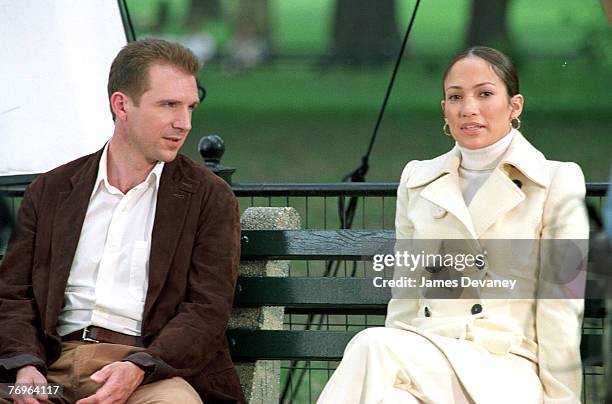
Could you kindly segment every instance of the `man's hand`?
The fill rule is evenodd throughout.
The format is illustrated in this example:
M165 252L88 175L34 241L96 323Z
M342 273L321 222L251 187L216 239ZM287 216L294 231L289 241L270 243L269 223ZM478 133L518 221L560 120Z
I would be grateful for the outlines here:
M104 383L104 385L93 395L77 401L77 404L125 403L130 396L140 385L144 378L144 370L132 363L127 362L112 362L90 376L91 380L97 383Z
M47 384L47 381L44 375L40 373L36 367L28 365L21 368L17 371L15 384ZM47 395L40 395L33 397L25 397L16 395L12 397L15 403L20 404L38 404L43 401L47 400Z

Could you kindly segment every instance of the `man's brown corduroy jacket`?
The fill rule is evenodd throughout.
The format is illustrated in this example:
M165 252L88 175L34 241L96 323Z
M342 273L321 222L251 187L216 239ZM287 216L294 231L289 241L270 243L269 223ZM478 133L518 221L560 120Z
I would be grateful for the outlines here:
M148 349L125 358L146 368L148 372L145 383L174 376L182 376L196 389L205 403L224 402L245 402L228 350L225 332L232 305L239 261L239 214L236 200L230 187L214 174L182 155L178 155L175 160L165 165L160 181L149 265L149 284L142 321L142 335ZM102 150L56 168L40 176L28 187L21 206L16 230L0 268L0 377L6 379L14 376L16 368L29 364L44 368L60 356L61 342L56 329L58 317L63 304L64 292L97 173Z

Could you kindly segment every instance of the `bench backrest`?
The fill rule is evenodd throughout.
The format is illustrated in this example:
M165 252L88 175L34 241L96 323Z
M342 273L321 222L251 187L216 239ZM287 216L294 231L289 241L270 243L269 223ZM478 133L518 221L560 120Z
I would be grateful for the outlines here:
M284 306L286 314L386 314L386 306L391 296L388 288L373 288L371 278L333 277L249 277L241 276L238 281L234 306L241 307ZM393 242L395 236L392 230L243 230L242 235L242 260L316 260L320 261L335 260L357 261L371 259L371 255L365 254L363 246ZM255 334L251 331L235 330L230 332L230 339L234 357L245 359L287 359L292 358L340 360L346 344L356 331L320 331L316 333L305 331L259 331ZM602 366L602 334L584 330L581 347L584 362L592 366ZM605 303L602 299L587 299L585 303L585 318L602 320L606 315ZM596 287L591 281L587 281L587 288Z

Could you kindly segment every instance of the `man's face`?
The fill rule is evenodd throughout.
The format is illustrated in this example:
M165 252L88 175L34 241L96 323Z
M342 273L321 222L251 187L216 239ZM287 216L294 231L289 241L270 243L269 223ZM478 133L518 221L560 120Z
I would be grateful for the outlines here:
M169 162L175 159L191 128L192 111L198 104L198 91L195 77L167 64L154 64L148 68L148 88L140 97L138 105L129 99L126 105L126 139L135 158L144 158L150 165L160 161Z

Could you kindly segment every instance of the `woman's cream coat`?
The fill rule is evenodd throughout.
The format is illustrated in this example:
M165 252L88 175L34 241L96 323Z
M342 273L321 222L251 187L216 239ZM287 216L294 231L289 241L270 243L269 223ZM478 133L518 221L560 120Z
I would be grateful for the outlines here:
M479 190L468 207L465 203L459 186L458 169L462 157L457 147L433 160L409 162L403 172L398 190L396 218L396 239L471 239L477 250L486 239L515 239L534 240L532 249L526 249L520 258L522 274L531 274L520 281L524 290L533 291L533 297L516 299L500 298L447 299L403 298L395 294L388 307L386 326L409 330L425 336L443 351L469 395L477 403L499 403L505 389L522 387L513 385L507 380L497 380L491 386L491 369L476 356L470 356L454 339L468 339L494 354L516 354L535 362L547 403L579 403L581 388L580 333L583 310L583 299L535 299L540 263L541 239L563 239L582 240L581 250L584 255L588 238L588 221L584 206L585 186L582 172L576 164L549 161L517 131L511 143L497 167ZM485 277L507 263L498 250L486 256ZM480 313L473 314L475 305L479 305ZM395 277L402 276L402 270L396 269Z

